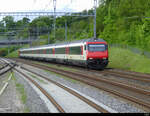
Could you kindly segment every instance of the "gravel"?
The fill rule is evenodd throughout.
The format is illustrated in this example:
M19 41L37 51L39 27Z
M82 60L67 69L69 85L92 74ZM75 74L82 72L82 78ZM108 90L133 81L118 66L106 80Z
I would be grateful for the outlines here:
M41 101L41 98L39 96L30 85L30 84L23 79L20 75L17 74L19 73L15 73L15 76L17 80L17 83L19 83L23 85L24 85L25 92L27 96L27 100L25 104L25 106L29 109L30 113L48 113L49 111L45 104L44 103L42 99Z
M121 113L144 113L144 111L136 107L131 104L128 104L130 103L124 101L118 97L114 96L108 93L98 89L91 86L89 86L85 84L78 81L73 81L69 79L63 78L61 77L63 76L54 75L56 74L45 71L41 70L43 69L38 69L27 65L23 65L27 68L37 73L44 75L49 78L52 79L52 80L60 83L76 90L84 94L93 98L98 101L115 110Z
M2 94L1 93L0 100L0 113L22 113L24 110L24 106L21 102L19 98L19 95L17 91L16 92L15 84L13 80L9 80L11 81L8 81L8 85ZM1 75L0 77L2 78L0 78L1 80L0 79L1 85L3 83L3 86L4 84L3 82L2 79L5 80L5 82L8 78L8 76L6 73L4 76L3 74L3 79Z
M0 76L0 90L2 88L4 84L3 81L5 81L7 76L8 76L8 74L4 74Z

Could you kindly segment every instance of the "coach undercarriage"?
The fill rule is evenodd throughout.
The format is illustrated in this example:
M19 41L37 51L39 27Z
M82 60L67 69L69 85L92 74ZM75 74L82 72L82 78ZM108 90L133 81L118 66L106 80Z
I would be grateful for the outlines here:
M87 60L87 67L93 69L103 69L107 66L108 62L108 59L91 59Z

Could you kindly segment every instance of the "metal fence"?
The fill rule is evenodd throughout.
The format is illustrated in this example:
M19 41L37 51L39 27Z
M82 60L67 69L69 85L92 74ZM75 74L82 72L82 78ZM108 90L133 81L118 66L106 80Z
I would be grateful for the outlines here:
M146 56L148 58L150 58L150 52L146 51L143 50L138 48L127 45L115 44L111 44L108 46L113 47L122 48L127 49L133 52L134 53Z

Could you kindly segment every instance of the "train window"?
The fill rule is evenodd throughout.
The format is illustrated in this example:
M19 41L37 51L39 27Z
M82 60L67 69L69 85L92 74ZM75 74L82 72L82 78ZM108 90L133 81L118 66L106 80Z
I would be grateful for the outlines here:
M38 54L40 54L40 50L38 50Z
M81 46L81 53L83 56L83 46Z
M107 51L108 48L108 45L105 45Z
M53 48L49 49L49 53L52 54L53 54L53 49L51 49Z
M40 54L43 54L44 52L44 50L40 50Z
M53 50L51 49L49 49L49 54L53 54Z
M41 50L39 50L39 54L41 54Z
M69 54L78 55L80 55L82 53L81 48L80 46L75 46L77 47L69 47Z
M43 54L46 54L46 49L43 49Z
M86 45L84 45L84 50L86 50Z
M46 54L49 54L49 49L46 49Z
M88 46L88 50L91 51L105 51L106 49L105 44L89 44Z
M41 54L44 54L44 50L41 50Z
M65 48L55 48L55 54L65 54Z
M53 54L52 49L46 49L46 54Z

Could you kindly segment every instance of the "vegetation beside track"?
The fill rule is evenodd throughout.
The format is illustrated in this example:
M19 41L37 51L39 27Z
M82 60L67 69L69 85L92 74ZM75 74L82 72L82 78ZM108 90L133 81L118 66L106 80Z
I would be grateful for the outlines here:
M128 70L137 72L150 73L150 59L143 55L138 54L134 53L129 50L121 48L114 47L110 47L112 48L109 48L109 62L110 60L108 67L109 68L115 68Z
M27 100L27 96L25 90L24 91L24 86L22 84L18 83L17 82L16 78L14 74L14 72L12 72L12 78L15 82L16 88L17 90L20 94L20 99L23 104L26 104ZM24 108L24 113L26 113L30 112L29 108L27 107Z
M4 57L9 58L17 58L18 56L18 49L17 49L13 51L6 56ZM25 48L29 47L29 45L25 45L21 48Z
M12 52L5 57L15 58L18 57L18 50L16 50Z

